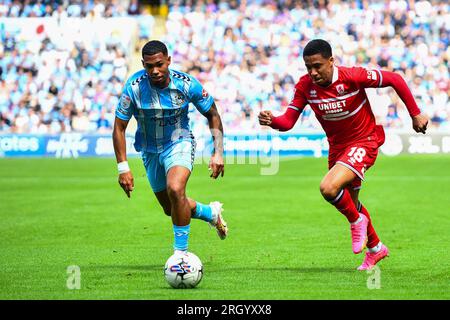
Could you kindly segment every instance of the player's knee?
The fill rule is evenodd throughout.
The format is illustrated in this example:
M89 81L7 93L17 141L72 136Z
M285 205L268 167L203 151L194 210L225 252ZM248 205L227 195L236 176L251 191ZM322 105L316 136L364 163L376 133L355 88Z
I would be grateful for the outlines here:
M320 185L320 191L322 195L325 199L329 201L330 200L335 199L340 190L338 186L334 185L333 183L327 182L322 182Z
M177 201L181 199L185 198L185 188L183 184L176 182L172 183L167 185L167 191L168 195L172 202L173 201Z

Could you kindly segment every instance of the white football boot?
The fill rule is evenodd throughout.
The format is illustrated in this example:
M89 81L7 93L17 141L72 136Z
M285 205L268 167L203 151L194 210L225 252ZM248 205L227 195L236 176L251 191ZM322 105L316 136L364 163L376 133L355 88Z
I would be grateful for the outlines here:
M228 231L227 224L223 218L222 214L223 208L222 209L223 204L217 201L216 202L212 202L208 205L210 205L212 209L212 215L213 221L209 223L212 227L216 228L218 236L223 240L227 237Z

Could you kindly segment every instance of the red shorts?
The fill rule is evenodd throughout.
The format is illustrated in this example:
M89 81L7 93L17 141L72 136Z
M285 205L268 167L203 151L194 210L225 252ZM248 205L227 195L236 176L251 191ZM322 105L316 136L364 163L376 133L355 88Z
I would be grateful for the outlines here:
M352 170L357 176L351 183L351 187L356 190L361 188L361 183L364 179L364 173L374 164L378 154L379 143L373 140L371 141L362 141L354 143L342 148L334 147L330 147L328 159L329 170L336 164L338 163Z

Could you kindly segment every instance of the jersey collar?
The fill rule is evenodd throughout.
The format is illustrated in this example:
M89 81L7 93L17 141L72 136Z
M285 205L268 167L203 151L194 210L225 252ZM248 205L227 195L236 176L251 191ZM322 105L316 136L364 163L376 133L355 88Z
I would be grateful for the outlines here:
M320 86L316 84L314 85L316 86L323 89L324 88L328 88L333 85L336 81L338 81L339 76L338 72L338 68L334 65L333 66L333 70L332 81L328 86L324 87Z
M331 84L335 83L338 79L339 75L338 74L338 69L334 64L333 66L333 73L332 82Z
M172 73L169 68L169 78L170 80L168 86L164 88L160 88L156 86L151 83L150 76L148 76L148 82L150 85L150 87L160 91L163 90L175 88L174 87Z

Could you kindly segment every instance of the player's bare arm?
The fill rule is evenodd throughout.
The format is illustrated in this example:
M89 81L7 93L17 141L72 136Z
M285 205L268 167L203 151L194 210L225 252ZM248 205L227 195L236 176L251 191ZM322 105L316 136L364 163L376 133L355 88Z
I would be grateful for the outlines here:
M209 127L212 135L214 146L214 150L210 160L209 167L211 171L211 178L216 179L220 174L223 178L224 172L223 147L223 127L221 119L214 102L210 109L205 115L208 121Z
M127 159L126 152L126 141L125 134L128 122L120 119L116 117L115 119L113 133L113 144L117 163L120 164L126 163ZM134 181L133 176L129 168L123 168L119 170L119 174L118 181L120 185L129 198L131 192L134 188Z

